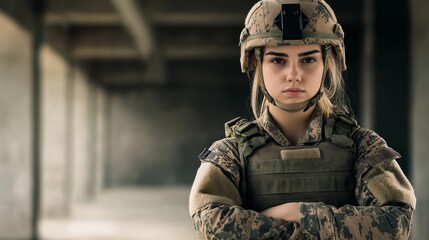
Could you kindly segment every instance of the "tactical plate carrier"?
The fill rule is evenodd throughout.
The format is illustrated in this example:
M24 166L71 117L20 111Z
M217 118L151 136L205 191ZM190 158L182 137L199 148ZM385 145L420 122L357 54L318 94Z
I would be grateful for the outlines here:
M225 124L226 137L234 137L238 140L241 166L241 175L240 190L245 206L256 211L261 211L270 207L289 202L321 202L338 207L348 204L355 204L354 190L355 184L354 174L355 156L355 146L351 136L358 127L355 120L346 114L338 113L328 119L324 124L323 140L311 146L292 146L284 147L280 146L254 122L238 118L233 119Z

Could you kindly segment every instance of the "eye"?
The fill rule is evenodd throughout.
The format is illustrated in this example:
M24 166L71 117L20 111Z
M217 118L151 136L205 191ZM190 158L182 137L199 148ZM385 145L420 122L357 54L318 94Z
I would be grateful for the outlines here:
M303 59L302 58L302 63L304 63L308 64L316 62L316 59L311 57L307 57Z
M284 64L285 62L285 60L281 58L274 58L270 60L271 63L278 64Z

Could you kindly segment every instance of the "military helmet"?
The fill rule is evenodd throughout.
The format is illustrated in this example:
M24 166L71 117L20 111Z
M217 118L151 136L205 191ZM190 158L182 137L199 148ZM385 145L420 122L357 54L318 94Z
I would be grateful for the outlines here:
M309 44L332 45L335 53L340 59L342 66L342 71L346 70L344 38L344 33L341 25L337 23L336 17L331 7L323 0L261 0L255 4L248 14L245 20L245 26L241 33L240 38L241 55L240 60L242 72L246 72L255 70L249 61L254 49L259 47L288 45Z

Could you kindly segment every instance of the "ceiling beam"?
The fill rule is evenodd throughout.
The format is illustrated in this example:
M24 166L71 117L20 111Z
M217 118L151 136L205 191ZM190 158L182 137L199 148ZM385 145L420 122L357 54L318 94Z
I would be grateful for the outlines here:
M107 47L105 46L78 46L72 49L72 54L73 58L77 60L85 61L90 60L122 60L139 59L139 54L133 48L124 46Z
M72 56L77 60L106 60L123 59L121 60L130 59L135 59L141 57L134 44L132 39L122 27L87 27L83 28L78 28L73 30L70 35L72 51Z
M94 78L97 81L107 85L120 85L124 86L129 85L162 85L166 82L159 81L159 77L157 74L153 75L154 71L148 71L148 65L143 63L140 59L135 60L119 61L116 60L112 61L101 61L93 62L91 69L91 74Z
M204 60L224 58L230 58L228 59L234 58L239 59L239 48L235 47L214 45L209 46L205 45L203 46L167 46L164 51L164 55L165 59L170 60Z
M49 25L117 25L121 23L121 19L117 14L111 3L105 0L94 0L90 1L82 0L46 0L46 4L45 23Z
M180 13L176 13L173 12L169 13L154 13L152 16L153 22L158 25L171 26L240 26L244 25L245 15L237 13L204 13L198 12Z
M169 46L164 50L163 59L168 61L175 60L203 60L220 59L224 58L231 59L239 59L239 49L236 47L228 47L208 46L200 47L196 46L180 47ZM73 47L72 56L77 60L127 60L139 59L140 57L138 53L135 49L129 46L105 46L101 45L85 46L78 46Z
M120 25L121 21L120 17L114 13L100 13L96 14L92 13L74 12L61 13L59 12L46 12L44 22L48 25L57 25L66 26L70 25L83 26L103 26Z

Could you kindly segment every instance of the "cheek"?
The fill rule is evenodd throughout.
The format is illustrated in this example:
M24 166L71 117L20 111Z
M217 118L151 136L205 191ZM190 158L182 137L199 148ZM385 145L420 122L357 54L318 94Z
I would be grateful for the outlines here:
M308 72L307 73L307 79L311 80L312 85L318 89L320 85L322 80L323 70L323 66L316 68Z
M264 81L266 78L266 81L271 82L272 82L281 77L281 71L280 71L274 67L268 65L268 66L263 65L262 68L263 75L264 77Z
M279 80L279 74L274 71L273 69L269 68L264 68L263 66L263 80L266 87L269 91L274 88Z
M264 63L262 66L262 72L264 76L265 78L265 76L269 76L271 75L271 71L269 67L267 67Z

